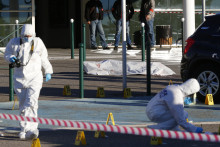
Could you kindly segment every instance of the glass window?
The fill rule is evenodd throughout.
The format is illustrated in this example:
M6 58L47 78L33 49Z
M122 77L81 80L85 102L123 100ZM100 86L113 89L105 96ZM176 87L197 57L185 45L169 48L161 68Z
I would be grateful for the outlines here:
M156 11L155 19L154 24L154 30L155 36L156 34L156 25L171 25L172 29L173 43L176 43L176 40L180 39L182 37L181 18L183 17L183 13L181 12L169 12L171 13L165 12L160 12ZM104 10L108 10L109 11L105 12L103 21L102 21L107 40L109 44L110 45L114 45L114 36L116 31L115 20L113 16L112 17L111 9L115 1L116 0L100 0L103 4ZM182 8L183 1L181 0L155 0L156 9L182 9L183 7ZM135 13L133 17L130 22L130 36L132 40L133 44L135 39L135 34L141 30L140 24L138 16L139 16L139 12L135 12ZM206 9L220 9L220 0L206 0ZM196 11L195 17L196 27L198 27L202 22L202 16L201 12ZM134 9L140 9L141 4L141 0L132 0ZM202 9L202 0L195 0L195 8L198 9ZM207 13L215 13L217 12L211 11L207 11Z
M22 25L18 25L18 32L16 32L15 32L16 28L16 26L14 25L0 25L0 35L1 33L0 38L0 47L5 47L10 40L11 39L15 37L16 35L16 33L17 33L19 37L21 31Z
M220 9L220 1L218 0L206 0L206 9ZM202 9L202 0L195 0L195 8L198 9Z
M19 20L19 24L30 23L31 23L32 13L30 12L0 12L0 24L15 24L15 21L18 20Z
M23 23L24 24L28 23L31 24L32 22L32 0L0 0L0 45L1 47L5 47L9 41L10 39L15 37L16 31L15 21L17 20L19 21L18 30L18 36L20 35L20 31Z
M206 22L208 21L204 22L201 26L197 31L198 33L199 31L199 34L207 35L214 34L219 34L220 30L220 24L216 22L210 21Z
M1 0L0 3L0 11L10 11L15 10L13 11L18 10L22 11L20 10L24 10L26 11L31 10L32 4L32 0Z

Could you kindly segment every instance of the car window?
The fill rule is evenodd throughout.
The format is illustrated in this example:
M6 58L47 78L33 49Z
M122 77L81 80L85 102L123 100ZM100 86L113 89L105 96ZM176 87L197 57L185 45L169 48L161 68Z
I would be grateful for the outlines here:
M217 35L220 35L220 23L217 23L213 21L206 21L197 29L196 34L201 35L215 35L213 34Z

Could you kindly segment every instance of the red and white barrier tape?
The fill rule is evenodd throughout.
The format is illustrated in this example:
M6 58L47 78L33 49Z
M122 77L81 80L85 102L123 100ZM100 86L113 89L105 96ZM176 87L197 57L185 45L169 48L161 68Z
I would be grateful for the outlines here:
M182 11L155 11L155 13L162 14L181 14L184 12ZM215 13L206 13L206 15L213 15L217 13ZM195 12L195 14L202 14L202 12ZM138 13L141 11L135 11L134 12Z
M51 125L56 126L71 127L86 130L99 131L112 132L125 134L129 134L145 136L151 136L175 139L192 140L197 141L216 142L220 142L220 136L218 135L213 135L197 133L183 132L177 131L161 130L145 128L140 128L130 127L120 126L114 125L116 126L111 125L99 124L82 122L67 120L50 119L44 118L40 118L26 117L12 114L8 114L0 113L0 119L4 119L11 120L20 121L37 122L41 124Z

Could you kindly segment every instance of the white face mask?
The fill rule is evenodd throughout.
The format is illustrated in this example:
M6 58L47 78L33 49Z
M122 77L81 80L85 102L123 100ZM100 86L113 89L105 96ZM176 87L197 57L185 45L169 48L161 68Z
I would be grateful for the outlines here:
M28 42L29 44L33 39L33 37L24 37L23 39L24 43Z

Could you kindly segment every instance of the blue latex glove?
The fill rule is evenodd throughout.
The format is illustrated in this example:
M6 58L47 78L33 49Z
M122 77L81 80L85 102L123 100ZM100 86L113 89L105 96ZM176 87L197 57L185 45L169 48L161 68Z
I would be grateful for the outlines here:
M45 79L46 82L50 80L51 78L51 74L46 74L46 81Z
M196 133L202 133L203 132L203 128L199 127L196 128Z
M193 102L192 101L190 97L186 97L184 100L184 104L187 105L189 105Z
M191 104L190 103L189 99L190 100L189 96L188 98L187 96L184 100L184 104L187 105Z
M12 63L14 63L17 58L14 56L12 57L8 60Z

